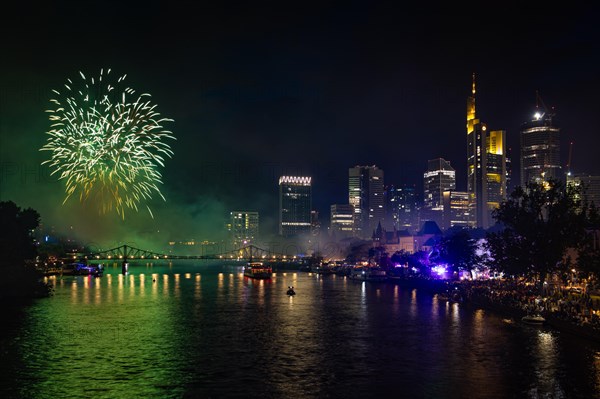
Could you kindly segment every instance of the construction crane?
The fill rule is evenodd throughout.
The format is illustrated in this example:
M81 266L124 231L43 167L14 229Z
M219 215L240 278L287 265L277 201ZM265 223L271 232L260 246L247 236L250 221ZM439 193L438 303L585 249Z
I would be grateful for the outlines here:
M541 104L544 112L547 112L548 110L543 100L539 94L539 91L536 90L536 107L539 111L540 102Z

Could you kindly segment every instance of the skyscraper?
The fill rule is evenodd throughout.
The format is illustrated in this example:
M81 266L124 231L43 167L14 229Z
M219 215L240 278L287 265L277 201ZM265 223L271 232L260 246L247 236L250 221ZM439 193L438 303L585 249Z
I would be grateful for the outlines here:
M543 182L552 179L563 179L562 170L560 163L560 129L557 123L555 114L547 110L541 111L538 106L532 120L522 124L520 135L520 168L521 186L525 187L527 183L534 182Z
M488 228L492 223L491 213L506 197L506 132L502 130L488 131L487 125L483 123L476 117L475 97L476 92L475 77L473 73L472 94L467 100L467 122L466 126L467 134L467 191L469 195L469 200L475 216L477 227Z
M410 186L406 185L400 186L391 185L386 188L386 215L387 227L390 229L395 228L399 230L406 229L404 230L415 231L419 229L418 218L418 197L415 185Z
M505 154L506 135L506 131L502 130L495 130L489 132L486 138L486 174L485 178L487 185L487 207L489 222L493 224L491 220L491 211L499 207L500 203L506 199L507 181L506 152Z
M332 234L336 235L336 237L349 237L354 235L354 207L349 204L333 204L330 208L330 230Z
M230 214L230 225L232 241L234 248L237 248L254 242L258 238L259 226L259 216L258 212L252 211L232 211Z
M440 227L444 230L454 226L469 227L475 227L475 221L471 214L472 208L469 203L469 195L467 192L451 191L444 191L443 196L443 221Z
M385 216L384 183L384 172L376 166L357 166L349 168L349 204L354 207L355 217L355 229L358 237L369 238L379 223L384 221Z
M286 237L304 233L311 233L311 208L312 204L311 181L311 177L285 176L281 176L279 180L279 234Z
M423 200L423 206L421 210L421 220L434 220L439 226L443 226L443 193L446 191L454 191L456 188L456 182L455 171L449 162L442 158L437 158L428 161L428 167L423 176L423 189L424 193Z

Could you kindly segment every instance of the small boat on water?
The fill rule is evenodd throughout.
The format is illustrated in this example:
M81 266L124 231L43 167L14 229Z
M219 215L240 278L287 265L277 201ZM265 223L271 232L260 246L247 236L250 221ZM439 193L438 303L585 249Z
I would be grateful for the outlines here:
M244 267L243 276L256 279L271 279L273 273L271 267L265 265L261 262L250 262Z
M541 325L545 323L545 318L539 314L528 314L530 315L523 316L521 320L526 323L529 324L537 325Z
M354 280L376 282L382 282L387 280L387 275L386 271L378 268L372 267L354 267L351 271L349 278Z
M463 301L462 297L459 292L454 292L456 291L450 292L449 293L448 291L437 294L437 299L447 301L451 303L460 303Z

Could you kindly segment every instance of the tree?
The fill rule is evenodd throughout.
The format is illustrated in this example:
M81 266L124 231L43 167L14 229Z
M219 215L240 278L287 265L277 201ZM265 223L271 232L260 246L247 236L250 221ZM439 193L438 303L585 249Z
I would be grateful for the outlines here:
M461 270L465 270L470 272L479 260L476 254L477 246L477 242L469 233L466 229L461 229L453 231L453 234L444 236L439 245L439 258L450 266L450 270L457 273Z
M391 259L392 264L396 265L397 264L403 265L408 264L411 260L411 254L404 250L401 250L396 252L392 255L390 261Z
M369 251L373 244L369 241L363 240L357 240L352 243L350 247L350 252L345 259L350 263L355 263L369 258Z
M23 265L25 260L34 259L36 254L36 249L32 235L32 231L39 226L40 216L38 212L30 208L23 210L10 200L6 202L0 202L0 234L0 250L2 254L0 258L0 267L15 266Z
M7 202L0 202L0 250L2 255L0 259L0 267L5 272L0 280L0 297L5 298L47 296L50 292L49 285L40 281L41 275L32 265L27 265L25 261L34 259L36 255L36 249L31 232L39 225L40 215L34 210L30 208L22 210L12 201Z
M586 212L582 211L580 205L580 191L578 187L566 186L560 181L552 180L543 184L529 183L525 189L518 187L511 193L510 197L493 212L493 216L504 228L487 234L487 245L493 264L496 269L509 275L525 275L538 278L542 284L548 274L560 270L563 265L562 261L568 248L577 246L579 242L585 235L585 226Z
M584 210L587 211L586 235L581 239L577 248L578 255L577 258L577 269L583 276L590 277L594 276L597 277L600 275L600 214L593 203L588 206L584 206Z

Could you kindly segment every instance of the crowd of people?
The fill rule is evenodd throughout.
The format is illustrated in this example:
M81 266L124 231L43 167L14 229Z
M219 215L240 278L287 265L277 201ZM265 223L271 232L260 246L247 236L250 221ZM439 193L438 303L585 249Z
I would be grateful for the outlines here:
M542 287L533 282L522 280L508 280L493 279L489 280L465 280L454 283L465 300L477 303L499 306L517 311L521 313L539 314L556 318L581 326L588 326L594 328L600 333L600 297L591 295L585 292L557 286L550 286L546 284Z

